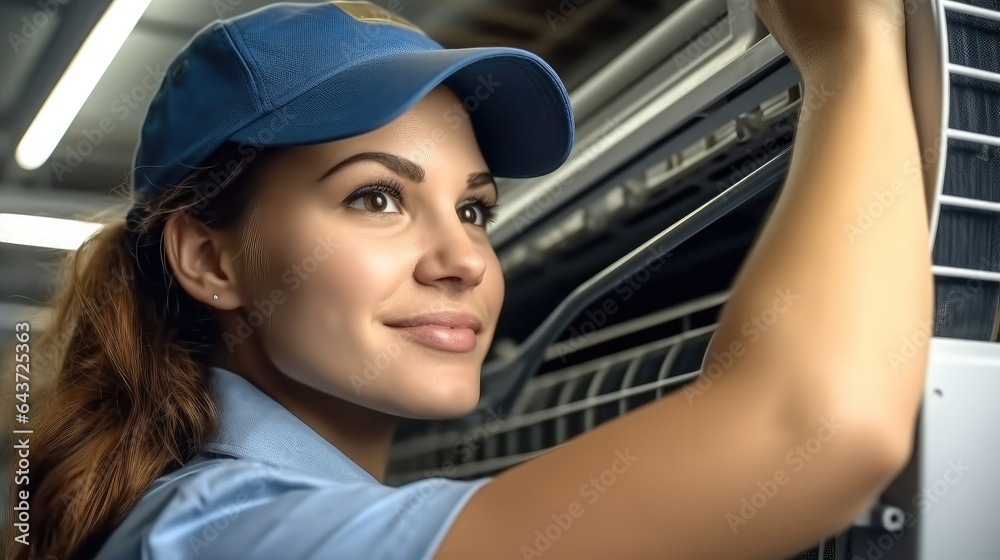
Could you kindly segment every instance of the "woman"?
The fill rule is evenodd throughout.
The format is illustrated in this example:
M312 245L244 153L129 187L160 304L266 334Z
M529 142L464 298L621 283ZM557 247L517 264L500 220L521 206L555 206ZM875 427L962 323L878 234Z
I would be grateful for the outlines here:
M737 280L707 355L733 356L691 403L674 393L491 478L463 482L433 478L394 488L381 484L397 417L442 418L464 415L478 403L480 369L496 327L504 291L501 269L485 232L498 196L492 176L534 176L551 172L567 157L574 126L563 86L543 61L517 49L442 50L404 20L363 3L277 4L202 31L175 60L145 120L132 184L135 203L126 221L107 226L73 256L49 341L58 349L58 384L32 446L30 554L38 558L784 558L846 527L902 469L909 456L926 366L926 348L904 364L889 362L900 341L931 318L932 302L927 216L907 82L900 0L757 0L755 9L802 73L810 112L801 119L787 181ZM860 210L888 187L901 195L863 235L844 235ZM754 343L741 344L741 325L776 305L776 292L784 294L779 319ZM750 511L742 503L761 488L769 500ZM617 474L613 486L601 485L598 475L609 468ZM807 455L795 451L814 439L822 446Z

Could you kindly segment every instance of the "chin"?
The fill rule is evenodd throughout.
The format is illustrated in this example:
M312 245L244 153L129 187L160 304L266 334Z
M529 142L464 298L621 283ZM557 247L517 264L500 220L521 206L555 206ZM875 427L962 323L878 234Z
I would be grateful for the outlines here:
M392 395L390 402L383 402L395 410L383 410L401 417L425 420L442 420L462 417L474 411L480 399L480 387L478 370L474 379L467 382L455 382L454 378L447 380L430 380L417 384L400 384L400 389Z

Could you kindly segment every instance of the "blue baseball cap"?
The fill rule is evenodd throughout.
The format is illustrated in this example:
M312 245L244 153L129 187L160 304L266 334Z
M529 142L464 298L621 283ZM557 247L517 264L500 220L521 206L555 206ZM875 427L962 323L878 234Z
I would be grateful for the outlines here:
M135 155L131 186L137 200L156 195L178 184L227 141L255 148L304 145L346 138L374 130L395 119L441 83L448 86L463 104L445 119L456 127L467 114L489 170L497 177L524 178L554 172L568 157L574 138L574 121L568 94L558 75L544 60L527 50L505 47L446 49L401 16L368 2L337 1L321 3L276 3L230 19L215 21L198 32L172 60L145 117Z

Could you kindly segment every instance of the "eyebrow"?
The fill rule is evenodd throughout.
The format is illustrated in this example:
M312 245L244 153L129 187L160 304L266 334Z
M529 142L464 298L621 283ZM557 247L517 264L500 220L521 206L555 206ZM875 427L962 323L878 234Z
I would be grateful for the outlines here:
M360 161L369 160L379 163L395 173L416 183L421 183L425 176L425 170L418 164L405 158L384 152L362 152L351 156L336 164L319 177L319 182L347 166ZM496 182L493 176L487 171L469 173L467 180L467 187L475 188L492 184L496 190Z

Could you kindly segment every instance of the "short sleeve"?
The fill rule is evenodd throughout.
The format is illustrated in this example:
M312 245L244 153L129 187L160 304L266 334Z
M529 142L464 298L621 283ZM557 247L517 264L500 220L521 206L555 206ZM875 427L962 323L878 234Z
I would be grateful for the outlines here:
M144 560L219 559L264 560L283 558L304 560L355 559L431 559L459 512L474 492L491 480L487 477L471 481L430 478L395 487L369 482L337 482L296 471L245 460L226 460L168 482L143 498L107 542L96 559L133 558Z

